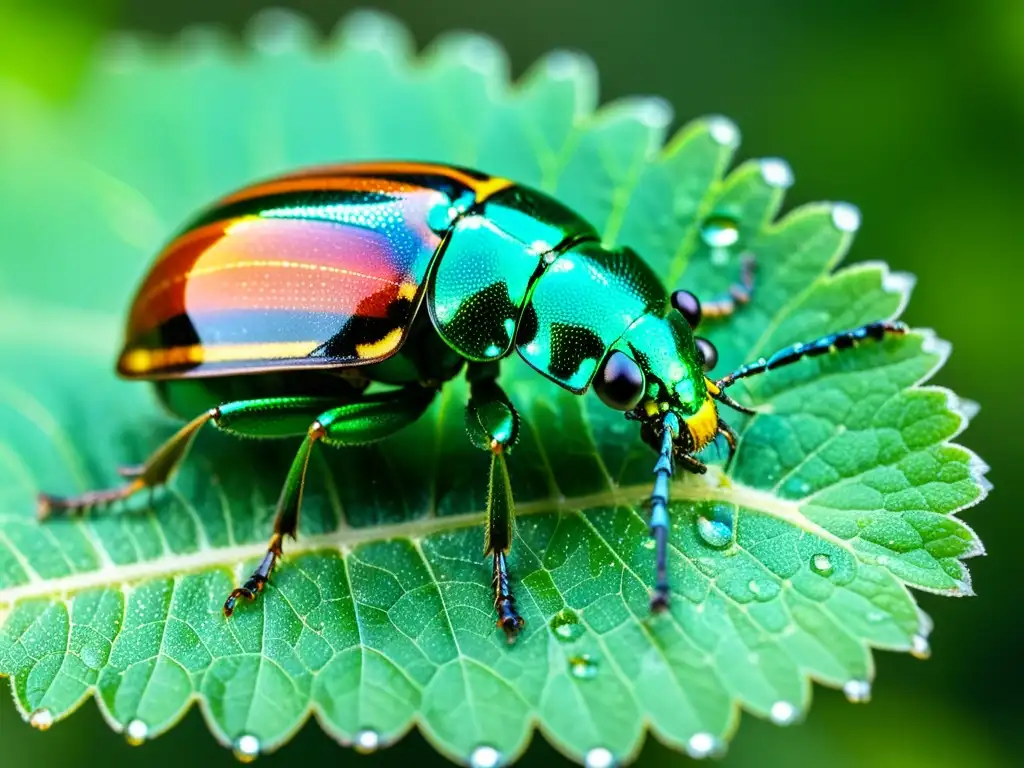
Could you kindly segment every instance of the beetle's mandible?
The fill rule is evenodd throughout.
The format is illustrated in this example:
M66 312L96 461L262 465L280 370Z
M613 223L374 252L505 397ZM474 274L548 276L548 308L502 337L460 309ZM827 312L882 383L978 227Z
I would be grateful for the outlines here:
M707 468L694 456L720 434L734 452L737 436L718 413L718 403L752 413L724 393L733 382L797 360L906 330L900 322L881 321L782 350L715 381L706 376L718 356L711 344L692 333L703 317L727 315L751 297L755 266L749 259L727 298L702 304L688 291L667 292L657 274L631 249L604 247L592 225L551 197L511 181L462 168L428 163L382 162L313 168L252 185L222 199L185 229L157 258L131 305L118 371L123 377L153 381L169 409L191 420L140 466L123 468L124 486L69 498L41 495L40 514L80 510L166 484L204 423L244 437L304 438L282 487L267 554L248 580L228 597L223 610L230 616L239 598L254 599L264 587L282 553L283 538L296 534L306 469L314 444L355 445L381 440L421 417L443 384L465 370L471 393L466 418L473 443L491 454L491 488L508 486L506 456L516 443L520 416L498 383L499 362L515 352L541 375L579 396L592 388L605 404L638 422L642 437L656 452L649 527L656 546L651 609L667 607L668 496L674 466L702 474ZM494 607L510 643L522 627L506 561L513 540L514 510L491 494L483 548L493 559ZM387 385L369 394L369 383Z

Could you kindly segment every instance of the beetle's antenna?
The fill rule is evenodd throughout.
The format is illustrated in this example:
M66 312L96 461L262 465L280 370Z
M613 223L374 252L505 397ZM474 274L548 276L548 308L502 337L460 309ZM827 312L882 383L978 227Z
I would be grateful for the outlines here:
M850 330L827 335L810 342L795 344L780 351L771 356L743 366L714 383L721 391L740 379L760 375L770 370L794 363L805 357L812 357L854 347L858 342L868 339L880 340L887 335L904 335L908 329L904 323L896 321L879 321ZM738 404L728 399L723 392L713 396L735 409ZM751 412L740 405L739 410Z
M665 416L662 423L661 445L657 462L654 469L655 479L654 486L650 499L651 512L650 521L650 534L655 541L656 555L656 574L654 591L651 598L651 609L655 611L665 609L668 605L669 589L667 575L667 548L669 529L669 519L667 509L670 482L673 472L673 441L678 436L680 428L679 420L673 412L669 411Z

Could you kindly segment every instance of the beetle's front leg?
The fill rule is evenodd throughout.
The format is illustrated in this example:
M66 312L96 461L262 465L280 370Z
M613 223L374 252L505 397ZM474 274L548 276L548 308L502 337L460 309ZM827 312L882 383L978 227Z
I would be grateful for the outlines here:
M654 486L650 499L650 533L655 543L656 565L655 585L651 596L650 605L651 612L659 612L668 607L670 591L667 574L667 559L669 528L668 505L670 484L674 468L674 460L678 459L685 469L696 474L704 474L707 470L706 465L686 453L676 451L675 440L679 435L681 427L679 420L673 413L669 412L664 417L660 439L659 455L654 469L655 479Z
M498 369L497 364L471 364L467 373L471 395L466 411L467 430L474 445L491 453L491 462L488 498L488 518L485 532L484 553L493 555L493 575L494 605L498 616L497 623L505 632L509 643L513 643L524 623L515 606L516 600L511 588L506 556L511 548L514 528L514 503L505 456L517 440L519 427L519 415L496 380Z

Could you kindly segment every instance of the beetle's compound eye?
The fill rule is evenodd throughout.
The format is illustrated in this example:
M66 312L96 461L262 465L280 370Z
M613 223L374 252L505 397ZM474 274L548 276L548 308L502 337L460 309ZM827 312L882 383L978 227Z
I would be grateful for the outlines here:
M611 408L622 411L631 410L638 404L645 391L645 380L643 372L637 363L621 351L614 351L606 359L598 371L593 384L596 392L602 401Z
M677 290L671 294L671 302L673 307L681 313L691 328L695 328L700 323L702 315L701 305L698 299L693 293L683 290Z
M708 372L714 369L718 361L718 353L716 347L707 339L700 337L696 337L695 342L698 353L701 357L704 371Z

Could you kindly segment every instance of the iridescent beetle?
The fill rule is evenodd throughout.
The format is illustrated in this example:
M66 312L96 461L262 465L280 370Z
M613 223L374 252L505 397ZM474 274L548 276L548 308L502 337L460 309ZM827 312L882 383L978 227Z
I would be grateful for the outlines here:
M706 375L718 358L712 344L692 335L703 314L699 300L686 290L669 294L649 266L629 248L606 249L592 226L553 198L508 180L441 164L383 162L310 169L257 184L226 197L190 225L163 251L142 283L128 317L126 342L117 367L123 378L153 380L164 403L189 421L141 466L123 468L124 486L68 498L41 495L39 513L83 509L166 484L204 423L238 435L267 438L305 437L284 482L267 553L249 579L228 597L223 610L230 616L239 598L256 598L282 554L282 538L296 534L306 468L314 444L355 445L381 440L420 418L442 385L465 368L470 390L466 419L473 444L491 453L491 488L508 486L505 454L516 442L520 417L498 383L499 361L516 352L541 375L580 396L592 387L604 403L640 423L642 437L657 453L649 526L657 547L652 611L667 606L668 496L674 463L699 474L707 469L694 455L721 434L734 452L737 435L719 416L716 401L749 413L723 391L736 380L815 355L906 330L901 323L879 322L791 347L712 382ZM524 623L516 609L506 560L513 538L514 511L492 491L483 549L493 556L493 585L498 622L511 643ZM705 306L706 314L724 315L749 298L754 268L749 262L729 299ZM364 392L371 381L391 386L382 392Z

